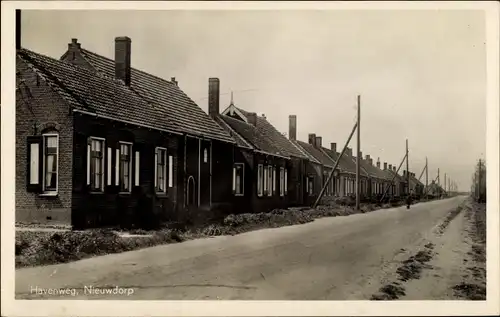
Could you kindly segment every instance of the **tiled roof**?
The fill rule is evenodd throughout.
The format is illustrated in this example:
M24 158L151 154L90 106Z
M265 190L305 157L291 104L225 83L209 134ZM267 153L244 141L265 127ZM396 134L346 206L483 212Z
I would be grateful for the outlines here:
M371 177L373 177L384 180L389 180L393 177L385 171L369 163L368 161L361 159L362 165L364 167ZM356 160L354 157L354 161Z
M223 129L213 120L192 100L174 83L136 69L131 67L131 90L154 107L170 124L171 128L178 132L234 143L234 141L227 132ZM115 64L113 60L107 58L87 50L81 49L82 55L95 70L111 78L115 77Z
M269 141L276 147L286 156L291 156L306 159L308 158L286 137L281 133L266 119L260 116L257 116L257 122L256 127L260 134L268 138ZM246 111L240 108L237 108L242 114L248 117L249 112Z
M299 141L295 140L290 140L290 141L302 154L306 156L308 160L312 162L317 164L321 164L314 156L303 148L299 143Z
M325 154L320 150L312 145L308 143L296 140L297 144L309 155L311 156L317 161L321 164L328 167L333 168L334 162L330 157Z
M397 176L394 179L394 181L399 182L406 182L406 179L402 178L404 177L398 174L394 171L390 170L386 170L387 173L391 173L390 174L392 178L395 174Z
M354 162L352 157L347 155L345 152L344 155L340 158L339 167L340 171L355 174L356 172L356 165ZM323 151L327 153L335 162L341 154L331 150L332 149L323 148ZM360 168L360 172L362 176L367 176L366 172L361 169Z
M218 116L214 118L214 119L220 126L228 132L235 141L237 145L238 146L244 148L253 149L254 147L247 141L234 129L227 123L224 120L221 116Z
M24 49L17 52L18 57L27 63L36 72L46 80L48 84L66 100L74 108L113 118L126 119L132 123L159 129L172 129L172 123L164 116L160 110L150 105L121 82L80 67Z
M245 141L251 144L253 148L272 155L284 156L287 157L286 154L282 153L267 137L261 133L261 131L254 126L243 121L224 115L220 115L219 118L228 126L238 134L239 134L238 138L241 142Z

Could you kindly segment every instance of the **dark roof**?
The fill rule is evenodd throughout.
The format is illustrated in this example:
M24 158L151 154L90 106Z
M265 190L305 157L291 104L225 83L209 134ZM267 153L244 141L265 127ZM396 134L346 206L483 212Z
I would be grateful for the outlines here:
M16 55L25 62L39 75L74 108L113 118L126 119L132 123L159 129L171 129L172 125L159 109L150 105L136 94L120 81L114 80L86 69L21 48Z
M308 160L312 162L317 164L321 164L314 156L303 148L299 143L301 141L294 140L290 140L290 141L302 154L306 156Z
M234 141L227 132L223 129L213 120L192 100L174 83L136 69L131 67L131 82L130 89L153 107L165 118L164 120L168 122L171 129L183 133L234 143ZM81 48L82 55L91 66L98 72L110 78L114 78L115 74L115 64L113 60L107 58L87 50ZM148 120L153 120L153 118L142 118Z
M402 178L404 177L400 175L395 172L396 171L390 170L386 170L387 173L390 173L391 177L395 175L397 176L394 179L394 181L399 182L404 182L402 183L406 182L406 179Z
M286 137L281 133L266 119L260 116L257 116L256 128L260 133L262 135L268 138L269 141L276 147L286 156L290 156L307 159L307 156L303 153ZM246 111L240 108L236 108L245 116L248 117L249 112Z
M339 170L342 172L352 173L355 174L356 172L356 165L353 160L352 156L347 155L347 153L343 153L345 154L340 158L339 166ZM340 153L330 150L332 149L322 148L322 150L328 154L328 156L332 158L335 163L336 161L340 155ZM366 176L367 176L366 172L362 169L360 169L361 175Z
M259 150L268 154L281 156L288 157L273 144L266 136L261 133L261 131L254 126L243 121L224 115L220 115L219 117L227 126L238 134L237 138L240 140L240 144L250 143L250 144L254 149Z
M221 116L218 116L214 118L214 119L218 124L230 134L235 141L237 145L238 146L244 148L253 149L254 147L247 141L234 129L227 123L224 120Z
M322 165L333 168L334 162L332 159L319 149L308 143L300 141L297 140L296 143L310 156L311 156Z

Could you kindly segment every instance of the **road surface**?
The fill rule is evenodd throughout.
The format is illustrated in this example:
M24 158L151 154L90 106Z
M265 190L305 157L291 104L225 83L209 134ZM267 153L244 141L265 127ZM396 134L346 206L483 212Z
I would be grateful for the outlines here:
M234 299L285 300L358 300L369 299L383 284L386 275L392 274L403 258L420 246L451 210L464 201L466 197L456 197L448 199L413 205L409 210L404 207L375 211L365 214L320 219L308 224L249 232L241 235L202 239L82 260L77 262L16 270L16 298L80 299L171 300L185 299L194 300ZM105 288L116 289L114 293L96 295L91 291ZM66 287L70 295L47 294Z

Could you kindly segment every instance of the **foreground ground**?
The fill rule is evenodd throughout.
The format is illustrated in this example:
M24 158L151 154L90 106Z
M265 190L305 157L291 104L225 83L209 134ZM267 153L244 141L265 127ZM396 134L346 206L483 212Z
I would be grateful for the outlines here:
M472 279L480 279L482 261L471 250L471 241L466 230L472 222L464 196L449 199L417 204L408 210L404 207L382 210L345 217L325 218L303 225L254 231L235 236L224 236L155 247L83 260L77 262L16 270L16 298L34 298L73 299L77 298L162 300L187 299L266 299L270 300L291 299L311 300L374 299L449 299L467 295L460 290L469 286L457 286L465 279L464 272L473 272L467 285L472 285ZM106 288L120 294L90 294L92 290ZM46 293L68 288L70 295L50 295Z

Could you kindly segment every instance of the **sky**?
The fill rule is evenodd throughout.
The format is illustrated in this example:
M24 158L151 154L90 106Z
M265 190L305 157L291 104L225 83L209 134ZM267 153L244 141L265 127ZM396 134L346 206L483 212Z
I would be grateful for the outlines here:
M436 178L439 167L442 183L445 172L464 192L469 190L475 162L486 155L486 41L484 12L469 10L382 10L212 11L62 11L34 10L22 12L22 47L56 58L63 55L71 38L77 38L82 47L110 58L114 58L114 37L127 36L132 39L132 66L168 80L175 76L181 89L204 110L208 111L208 77L219 77L221 85L221 112L229 103L232 90L235 106L264 115L280 132L288 133L288 115L297 115L297 138L306 142L309 132L321 136L326 147L333 141L342 148L356 120L357 95L361 95L361 152L383 162L397 166L405 155L405 143L408 138L410 170L419 176L428 158L429 183ZM355 153L356 140L354 136L349 145Z

